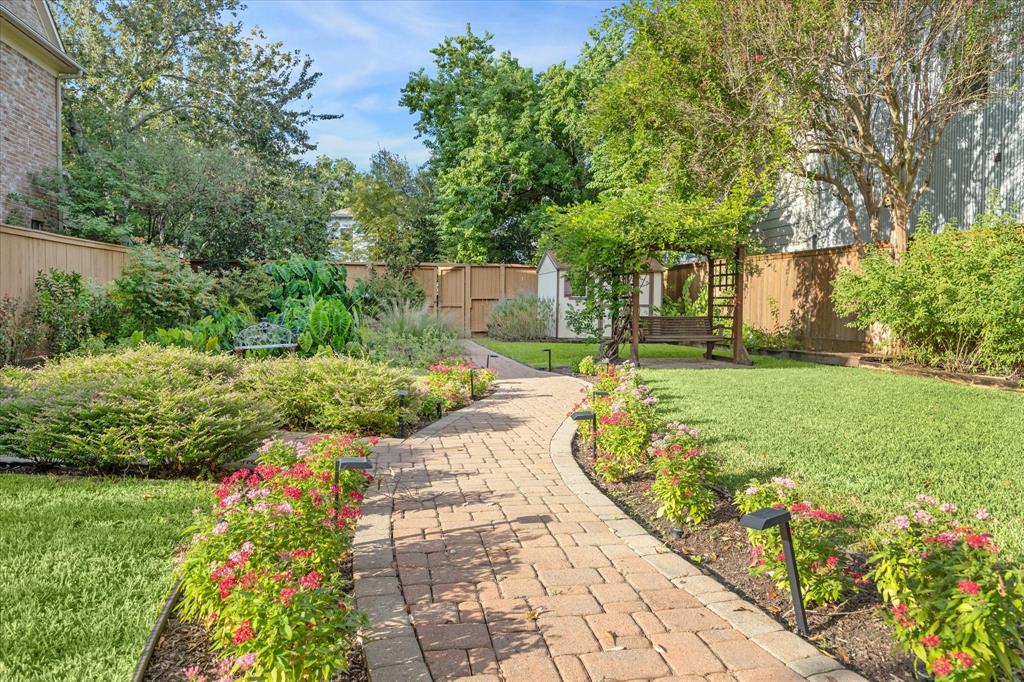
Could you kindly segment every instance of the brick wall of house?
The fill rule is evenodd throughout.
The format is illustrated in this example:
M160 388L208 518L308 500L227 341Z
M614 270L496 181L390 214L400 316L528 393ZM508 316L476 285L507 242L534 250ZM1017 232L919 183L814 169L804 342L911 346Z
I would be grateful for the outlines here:
M7 44L0 42L0 222L12 222L12 210L21 210L24 225L31 226L31 220L45 220L44 212L13 203L7 196L13 192L29 194L34 192L31 175L57 166L59 162L58 129L58 93L56 77Z

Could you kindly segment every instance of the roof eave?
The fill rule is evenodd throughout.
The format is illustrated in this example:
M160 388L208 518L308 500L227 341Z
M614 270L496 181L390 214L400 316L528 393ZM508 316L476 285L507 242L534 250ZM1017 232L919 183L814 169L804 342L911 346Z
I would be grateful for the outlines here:
M63 68L58 71L61 76L66 77L78 76L84 73L83 67L61 50L56 47L42 35L25 23L2 5L0 5L0 20L7 24L38 45L59 63Z

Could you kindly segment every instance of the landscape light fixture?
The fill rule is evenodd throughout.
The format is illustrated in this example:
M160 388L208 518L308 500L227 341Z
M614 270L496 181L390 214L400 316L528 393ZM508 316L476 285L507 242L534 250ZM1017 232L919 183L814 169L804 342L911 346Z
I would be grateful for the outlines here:
M489 369L489 367L490 359L493 358L497 359L499 356L495 354L488 354L486 357L485 368Z
M592 429L591 435L592 441L592 453L594 458L597 458L597 416L595 412L591 411L580 411L572 413L571 418L575 421L590 421Z
M368 470L372 468L372 464L368 458L362 457L343 457L335 460L334 467L334 503L335 521L337 521L340 505L339 495L340 493L340 473L342 469L349 470Z
M471 401L476 400L475 391L475 368L470 368L469 372L470 384L470 395Z
M768 507L744 515L740 520L741 527L758 531L763 531L778 526L780 530L785 564L790 584L796 622L800 633L806 637L809 633L804 607L798 572L795 560L789 523L791 515L788 510Z
M611 394L607 391L600 390L596 390L592 392L592 397L596 398L599 397L607 397Z
M436 418L441 420L442 416L443 405L441 399L435 399Z
M545 352L547 355L547 371L552 372L552 352L550 348L541 349L541 352Z
M399 411L398 418L399 422L398 427L398 434L399 438L405 438L405 432L404 411L406 399L408 395L408 391L403 389L399 389L395 392L399 400Z

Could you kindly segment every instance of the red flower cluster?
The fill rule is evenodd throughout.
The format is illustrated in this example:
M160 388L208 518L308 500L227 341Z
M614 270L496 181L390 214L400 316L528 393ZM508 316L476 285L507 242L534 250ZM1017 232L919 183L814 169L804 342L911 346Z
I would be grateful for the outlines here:
M978 583L974 581L965 579L958 582L957 586L960 592L970 595L978 594L980 590L980 587Z
M255 637L255 632L251 626L249 620L243 620L242 622L236 630L232 638L232 643L237 646Z

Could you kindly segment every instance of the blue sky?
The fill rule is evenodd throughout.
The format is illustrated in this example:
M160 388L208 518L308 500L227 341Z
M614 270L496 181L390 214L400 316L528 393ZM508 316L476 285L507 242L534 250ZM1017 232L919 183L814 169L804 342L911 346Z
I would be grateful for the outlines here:
M619 3L606 0L571 0L409 1L347 2L331 0L250 0L240 18L247 26L259 25L271 40L282 41L286 47L308 53L323 76L313 92L312 106L317 112L345 114L342 119L315 123L309 129L319 149L311 155L345 156L364 169L371 154L381 146L405 156L416 165L427 159L427 151L415 137L414 117L397 103L410 71L432 66L431 50L447 35L462 33L468 21L477 34L491 31L498 51L509 50L525 65L540 70L558 61L574 62L589 27L596 23L604 9Z

